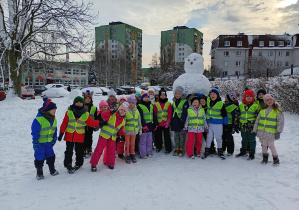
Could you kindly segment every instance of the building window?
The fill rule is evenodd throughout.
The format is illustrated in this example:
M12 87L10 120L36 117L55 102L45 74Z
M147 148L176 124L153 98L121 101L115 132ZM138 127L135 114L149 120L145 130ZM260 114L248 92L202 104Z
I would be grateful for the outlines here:
M286 53L286 56L290 56L290 52L288 50Z
M237 46L242 46L242 41L237 41Z
M38 80L35 80L35 85L44 85L44 80L40 79L36 79Z
M81 70L81 75L86 75L86 71L85 70Z
M287 46L291 46L291 41L288 40L287 42Z
M289 66L289 61L285 61L285 66Z
M259 46L262 47L264 46L264 41L259 41Z
M37 68L35 68L34 71L35 73L39 73L39 69Z
M282 55L282 51L278 51L278 56L281 57Z
M259 51L258 54L260 56L262 56L262 51Z
M279 41L279 46L284 46L284 41Z
M241 56L241 51L236 51L236 56L239 57Z
M273 46L272 47L274 46L274 41L269 41L269 46Z
M224 51L224 57L229 57L229 51Z
M73 74L75 75L79 75L79 70L77 69L73 69Z
M268 56L273 56L273 52L272 51L268 51Z
M235 75L240 75L240 71L235 71Z
M81 80L81 85L86 85L86 81L85 80Z
M236 61L236 66L241 66L240 62L241 63L240 61Z
M230 41L225 41L224 44L224 46L230 46Z
M224 61L224 67L228 67L228 61Z
M66 71L65 69L65 74L72 74L72 73L71 69L67 69Z
M75 85L79 85L79 80L73 80L73 84Z
M277 61L277 66L282 66L282 61Z
M228 71L223 71L223 76L227 76L228 75Z

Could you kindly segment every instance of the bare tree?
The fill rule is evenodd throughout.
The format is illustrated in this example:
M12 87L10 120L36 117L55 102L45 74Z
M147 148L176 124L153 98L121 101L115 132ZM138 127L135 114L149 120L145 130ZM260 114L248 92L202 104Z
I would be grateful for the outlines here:
M91 52L87 50L91 45L90 33L88 28L98 15L90 14L92 3L78 3L72 0L2 0L0 7L0 45L3 49L0 56L1 61L7 61L7 66L10 76L10 85L13 85L16 94L21 95L21 88L22 66L26 60L33 58L38 58L42 55L48 55L53 56L67 54L62 51L68 43L70 49L69 53Z

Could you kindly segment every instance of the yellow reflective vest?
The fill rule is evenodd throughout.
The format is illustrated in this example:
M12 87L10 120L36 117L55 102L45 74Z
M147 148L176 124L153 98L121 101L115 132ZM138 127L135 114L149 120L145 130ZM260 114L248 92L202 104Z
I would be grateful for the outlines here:
M241 113L240 118L240 122L242 123L246 123L248 121L255 121L256 119L256 114L258 109L258 105L256 104L252 104L250 108L246 111L245 108L245 106L243 102L239 107L240 107L240 111Z
M139 130L138 121L140 113L139 113L138 109L136 109L134 118L131 113L128 111L126 115L125 130L132 130L136 129L137 133Z
M116 121L116 114L113 114L109 119L108 124L103 126L99 135L106 139L109 139L111 137L114 142L116 140L118 131L125 125L125 119L123 119L121 124L117 127L115 127Z
M70 133L74 133L75 131L79 134L85 134L86 119L87 120L89 115L89 114L90 113L86 112L83 114L81 116L78 120L77 122L76 119L72 110L68 110L67 113L69 119L68 124L66 130L66 131Z
M188 117L189 115L188 127L192 127L196 128L200 127L204 127L204 110L205 109L201 108L198 115L198 117L195 112L192 108L188 108Z
M232 113L238 106L234 104L232 104L226 107L225 108L227 112L228 122L228 124L232 124Z
M224 104L224 102L222 101L218 101L212 108L210 105L210 97L208 97L207 102L207 109L206 118L209 119L211 118L216 119L223 119L222 115L221 114L221 110Z
M143 113L143 117L146 123L153 123L153 106L154 105L150 104L150 110L148 110L148 109L145 105L141 104L137 105L142 109Z
M176 112L179 118L181 118L183 111L183 107L185 103L187 100L185 99L181 101L180 100L179 106L178 104L177 108L175 102L173 102L173 113L172 117L174 117Z
M92 106L90 110L90 116L94 121L95 117L96 113L95 114L96 110L96 106Z
M171 104L169 101L167 101L164 106L163 111L159 102L156 102L155 104L157 108L157 117L158 123L162 122L163 121L167 121L168 113L168 109Z
M40 123L41 127L39 134L39 140L38 138L39 143L43 143L50 142L53 140L54 135L57 125L57 121L55 117L52 127L49 121L44 117L36 117L37 121Z
M268 132L272 133L276 133L277 131L277 117L279 113L280 109L276 110L273 109L266 117L266 109L262 109L260 112L260 118L258 124L258 130L260 130L264 129Z

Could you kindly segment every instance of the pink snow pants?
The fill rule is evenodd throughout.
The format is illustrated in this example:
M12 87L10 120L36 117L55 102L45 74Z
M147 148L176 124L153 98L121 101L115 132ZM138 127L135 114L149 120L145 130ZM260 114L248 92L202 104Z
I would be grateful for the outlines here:
M99 139L97 145L91 158L90 163L93 165L97 165L105 147L106 147L107 158L106 165L109 166L114 166L115 164L115 153L116 145L115 141L112 140L112 138L106 139L103 137L99 136Z
M186 152L189 157L194 155L194 146L196 150L195 153L196 155L200 154L200 152L202 145L202 133L198 133L188 132L188 136L186 144Z

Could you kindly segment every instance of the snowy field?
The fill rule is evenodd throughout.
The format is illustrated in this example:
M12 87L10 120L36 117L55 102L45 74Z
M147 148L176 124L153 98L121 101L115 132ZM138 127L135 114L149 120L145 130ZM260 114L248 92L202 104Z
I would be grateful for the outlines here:
M100 161L97 172L91 173L89 159L85 159L84 166L73 174L68 174L63 165L65 141L57 142L54 148L56 155L56 168L60 174L54 177L50 175L46 164L44 168L45 180L36 181L31 134L31 124L36 115L37 111L42 105L42 99L38 98L34 100L11 99L0 102L0 153L1 157L0 166L0 210L36 210L41 209L48 210L61 209L65 210L88 209L128 210L139 209L145 210L150 209L166 210L211 209L232 209L279 210L283 209L292 210L299 209L299 131L298 126L299 116L285 113L286 124L280 140L276 141L276 146L281 163L279 167L272 167L272 157L267 165L261 165L261 146L257 141L256 157L255 161L248 161L244 158L227 157L226 161L214 156L203 160L198 158L193 160L187 157L175 157L171 155L165 155L163 151L146 160L140 160L135 164L128 165L123 160L116 159L115 170L110 170ZM52 99L57 105L57 119L59 128L65 113L72 100L67 98ZM235 154L239 151L241 139L239 134L235 134ZM98 106L101 99L106 99L106 97L94 97L94 104ZM95 131L93 149L96 145L99 133Z

